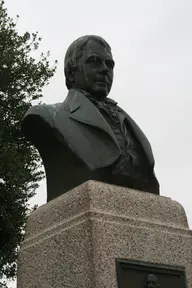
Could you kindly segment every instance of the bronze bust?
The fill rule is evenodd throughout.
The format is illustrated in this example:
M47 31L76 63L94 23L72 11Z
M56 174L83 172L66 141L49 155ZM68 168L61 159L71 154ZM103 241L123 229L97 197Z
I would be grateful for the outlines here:
M113 78L114 62L109 44L101 37L92 35L88 35L79 38L72 43L68 49L65 58L65 66L64 70L66 79L66 85L69 91L67 96L63 103L59 103L51 105L39 105L31 107L27 112L24 118L22 128L23 132L28 139L31 140L38 150L41 156L45 167L47 183L47 200L49 201L78 185L90 179L96 180L107 183L114 184L152 193L159 194L159 184L154 174L154 158L150 144L145 135L134 121L124 110L119 107L115 101L107 97L111 89Z
M148 276L146 278L144 288L160 288L160 283L159 285L158 280L156 276L152 274L148 274Z

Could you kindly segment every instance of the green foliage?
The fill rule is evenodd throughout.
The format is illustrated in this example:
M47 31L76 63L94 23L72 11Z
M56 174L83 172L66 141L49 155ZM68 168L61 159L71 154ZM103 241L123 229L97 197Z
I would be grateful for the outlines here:
M49 61L49 52L40 55L40 59L37 61L30 55L39 48L40 39L37 32L31 34L27 32L23 35L19 35L16 26L18 18L15 21L8 16L7 10L4 6L4 1L0 0L0 279L4 277L11 278L16 276L16 261L18 248L23 238L26 219L29 212L29 208L27 202L34 194L39 182L44 176L41 168L39 155L35 148L25 139L21 132L21 122L26 111L31 105L31 101L39 99L42 95L42 88L48 84L49 80L54 74L56 67L56 61L51 68ZM4 282L0 280L0 288L4 286Z

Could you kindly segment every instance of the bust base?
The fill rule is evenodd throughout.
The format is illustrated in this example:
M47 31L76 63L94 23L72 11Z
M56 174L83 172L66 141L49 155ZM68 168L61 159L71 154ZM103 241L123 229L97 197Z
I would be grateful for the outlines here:
M168 265L181 266L185 268L188 286L192 287L192 233L189 229L185 212L181 205L167 197L159 196L126 188L94 181L89 181L81 185L42 206L32 213L27 222L26 235L19 254L18 265L18 288L61 288L65 287L78 288L117 288L116 259L122 259Z

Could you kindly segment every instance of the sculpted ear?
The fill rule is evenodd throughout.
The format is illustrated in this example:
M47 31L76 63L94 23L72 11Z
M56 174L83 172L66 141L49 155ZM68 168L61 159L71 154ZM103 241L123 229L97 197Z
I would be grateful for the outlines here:
M75 67L68 67L66 73L67 71L67 77L71 83L73 83L75 79L75 73L76 69L73 68Z
M65 69L66 85L68 89L71 89L72 88L74 83L75 83L75 74L76 70L75 67L69 66L65 68Z

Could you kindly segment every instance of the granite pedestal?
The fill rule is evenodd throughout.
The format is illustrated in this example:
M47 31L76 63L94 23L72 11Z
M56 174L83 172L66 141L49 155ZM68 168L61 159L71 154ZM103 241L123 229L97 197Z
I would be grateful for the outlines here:
M117 288L116 259L123 259L184 267L188 286L192 288L192 233L189 229L185 212L181 205L169 198L93 181L89 181L42 206L32 213L28 220L25 239L20 250L18 262L18 288L113 288Z

